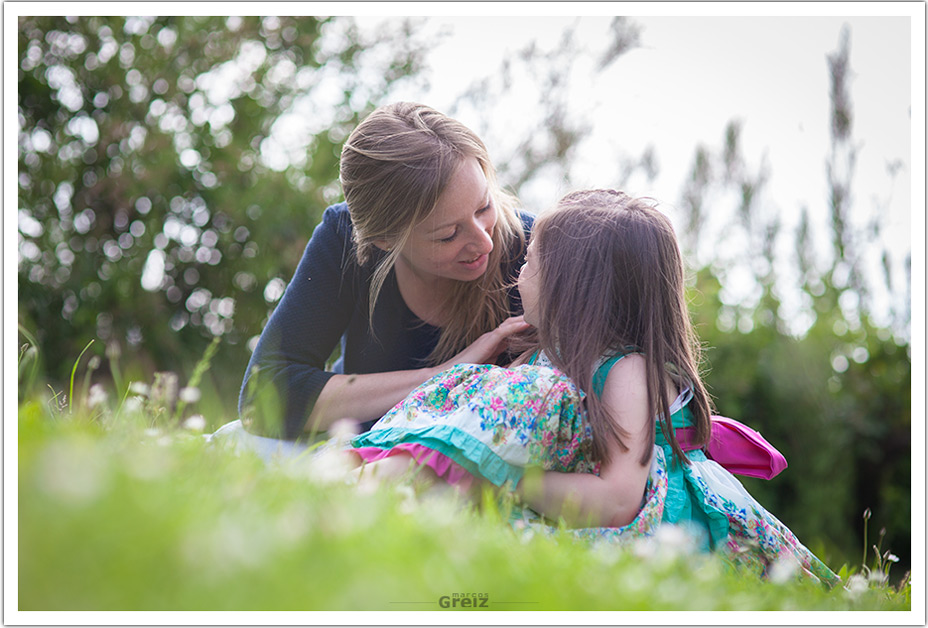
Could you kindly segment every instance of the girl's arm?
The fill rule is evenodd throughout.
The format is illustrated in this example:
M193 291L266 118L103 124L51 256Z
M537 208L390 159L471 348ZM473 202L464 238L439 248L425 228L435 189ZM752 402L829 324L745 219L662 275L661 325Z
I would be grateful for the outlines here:
M640 465L641 453L654 447L649 438L649 423L655 419L649 414L644 357L637 355L629 355L618 362L611 370L605 384L602 399L610 417L629 434L624 440L629 449L624 451L615 443L609 447L610 461L602 466L599 476L577 473L544 472L536 476L529 475L517 486L517 493L529 506L551 518L563 517L568 524L576 527L599 526L619 527L629 524L639 512L649 473L649 467Z

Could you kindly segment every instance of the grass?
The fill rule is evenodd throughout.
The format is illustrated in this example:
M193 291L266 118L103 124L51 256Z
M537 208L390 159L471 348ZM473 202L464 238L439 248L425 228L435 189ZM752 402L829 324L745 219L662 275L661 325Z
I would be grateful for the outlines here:
M323 467L323 457L311 457L290 465L265 464L257 458L205 442L202 422L174 420L172 412L156 410L145 396L131 395L114 409L86 400L63 407L35 393L20 402L18 422L18 607L20 611L86 610L158 611L305 610L355 611L360 610L427 611L457 610L532 611L550 610L671 611L788 610L911 610L910 584L897 588L858 573L846 588L829 589L806 581L771 582L737 570L712 555L695 555L685 547L590 546L561 535L519 533L509 526L497 509L468 506L444 494L415 495L404 486L363 493ZM485 601L485 607L463 607L462 599Z

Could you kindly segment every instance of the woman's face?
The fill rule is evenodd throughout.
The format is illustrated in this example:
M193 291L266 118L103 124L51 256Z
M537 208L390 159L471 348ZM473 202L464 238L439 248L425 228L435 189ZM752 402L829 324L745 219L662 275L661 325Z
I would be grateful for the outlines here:
M403 264L418 277L426 282L438 279L450 279L462 281L472 281L482 276L488 267L488 255L493 249L492 235L497 219L497 211L490 196L487 179L475 158L469 157L464 160L452 176L430 215L414 228L400 253L397 264Z
M520 271L518 282L518 286L521 297L524 314L524 321L536 327L538 326L538 297L540 280L537 263L536 254L537 245L534 240L527 247L525 262Z

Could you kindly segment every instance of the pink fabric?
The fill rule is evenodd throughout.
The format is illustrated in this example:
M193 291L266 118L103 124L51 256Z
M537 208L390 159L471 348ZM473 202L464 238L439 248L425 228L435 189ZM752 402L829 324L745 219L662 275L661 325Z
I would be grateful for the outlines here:
M438 476L447 483L468 491L474 480L474 476L461 466L446 456L423 445L412 443L400 443L390 449L385 450L375 447L367 447L355 448L350 451L357 454L366 462L371 462L403 453L410 455L419 465L426 465L433 469Z
M720 464L733 474L769 479L774 477L787 467L787 462L784 456L756 431L735 420L719 416L711 416L712 427L710 439L705 448L706 456ZM699 448L692 443L694 428L679 428L674 431L681 448L685 451Z
M787 461L783 455L756 431L734 419L713 415L711 419L711 436L705 448L706 456L715 461L733 474L768 479L775 477L787 467ZM432 468L439 477L449 484L468 490L474 481L473 475L445 455L420 444L402 443L386 450L375 447L366 447L351 449L367 463L403 453L410 455L419 464L424 464ZM691 428L677 428L674 433L683 451L690 451L700 448L692 442L695 430Z

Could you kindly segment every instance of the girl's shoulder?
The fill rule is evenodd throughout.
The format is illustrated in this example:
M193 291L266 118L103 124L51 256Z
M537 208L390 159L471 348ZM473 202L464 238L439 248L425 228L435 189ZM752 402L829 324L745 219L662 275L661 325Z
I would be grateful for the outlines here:
M650 412L647 379L647 363L643 354L627 353L614 361L604 376L601 386L594 386L594 392L613 422L628 434L630 440L626 444L647 440L647 425L653 421L653 416ZM634 451L643 453L636 444Z
M642 352L633 346L628 346L621 349L612 350L605 353L598 359L593 368L593 392L601 398L609 375L617 364L625 358L632 357L632 359L625 362L626 367L634 363L643 369L644 361Z

